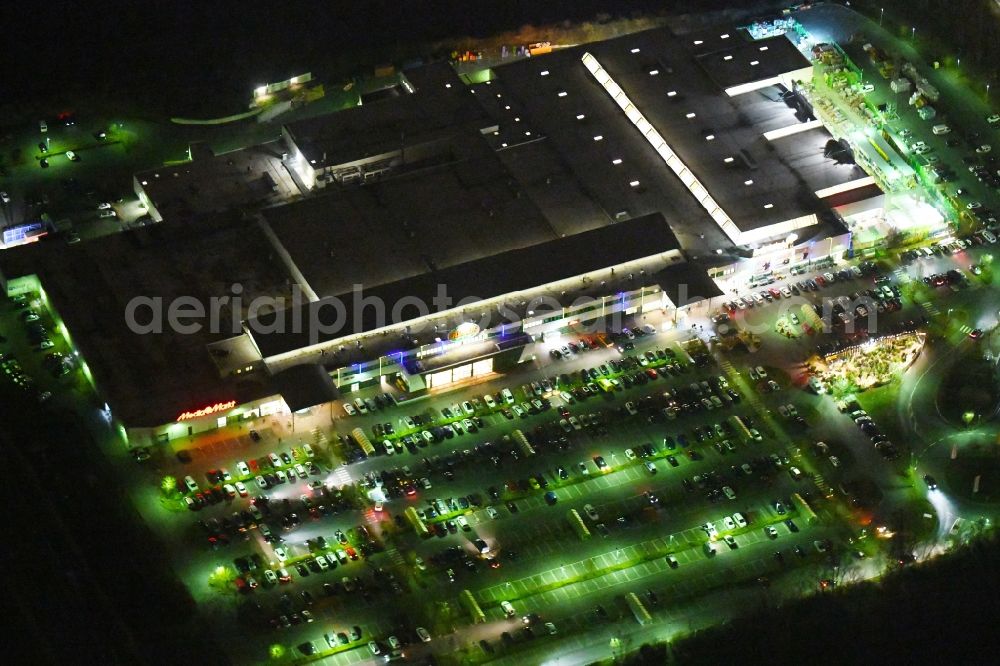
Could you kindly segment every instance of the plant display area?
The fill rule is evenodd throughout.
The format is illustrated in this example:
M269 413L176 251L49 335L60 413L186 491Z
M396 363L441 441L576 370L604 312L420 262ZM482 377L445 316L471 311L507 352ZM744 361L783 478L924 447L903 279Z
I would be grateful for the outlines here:
M879 338L836 352L814 362L815 374L836 395L862 391L888 383L903 373L919 356L923 348L926 336L922 331Z

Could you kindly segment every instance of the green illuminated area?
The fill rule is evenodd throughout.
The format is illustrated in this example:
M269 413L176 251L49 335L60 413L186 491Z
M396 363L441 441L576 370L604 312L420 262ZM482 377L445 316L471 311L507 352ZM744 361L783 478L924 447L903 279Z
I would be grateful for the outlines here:
M245 611L249 628L261 626L257 655L315 657L367 651L369 639L386 648L394 635L419 654L436 646L437 637L470 635L456 653L434 651L439 658L477 663L513 653L532 661L559 652L561 640L589 637L595 627L636 627L647 636L666 640L689 629L664 620L666 615L692 612L734 586L809 593L831 584L870 577L890 556L902 518L859 510L831 487L845 471L859 469L843 441L818 444L813 436L775 410L776 403L793 404L815 424L834 399L803 393L780 366L768 364L764 378L757 376L756 357L701 357L709 349L682 331L640 337L632 351L601 347L483 384L436 395L414 407L392 406L368 415L344 417L335 428L321 425L327 409L297 417L299 434L266 429L247 476L238 472L238 461L224 458L205 463L248 485L250 496L259 495L255 479L261 472L294 473L295 465L312 460L321 474L268 490L273 513L249 528L250 542L235 541L204 554L188 585L200 595L247 609L253 599L264 610ZM662 393L706 381L707 395L727 396L725 408L673 415ZM358 426L372 434L380 455L347 468L354 483L338 484L343 475L330 475L354 445L339 441ZM404 439L439 424L464 427L466 399L482 424L476 431L407 449ZM192 496L178 479L188 467L157 481L173 520L194 520L180 511L182 497ZM583 386L578 369L594 366L607 389L582 401L563 397ZM408 466L410 476L373 487L360 482L366 471L401 470ZM494 396L506 386L529 411L519 418ZM499 466L486 453L465 455L488 442L501 443ZM530 383L555 374L567 378L537 395ZM400 595L409 600L403 626L391 619ZM372 433L375 422L399 424L390 437ZM271 545L260 539L262 523L285 542ZM257 555L256 569L239 571L232 562ZM414 431L402 423L406 415L420 415L426 423ZM266 451L289 451L289 461L273 465ZM247 503L238 497L221 503L222 515ZM424 627L433 638L427 645L416 639L415 627ZM293 583L269 582L271 570L280 577L284 568ZM324 480L330 492L305 488L312 479ZM288 513L298 513L302 522L283 531ZM211 504L198 512L202 521L220 513ZM380 452L385 441L400 444L391 457ZM627 592L635 592L642 609L630 609ZM337 564L318 568L316 560L329 554ZM414 523L433 531L422 539L414 530ZM297 595L310 590L313 603L302 604ZM206 487L203 470L197 471L198 493ZM573 508L581 518L582 530L566 513ZM926 505L917 503L908 515L923 515ZM290 607L280 600L284 592L295 593ZM350 640L355 623L362 629L361 639ZM270 622L291 627L279 630L277 643ZM828 460L835 452L843 462L835 469ZM420 461L425 457L439 460L432 470ZM514 445L523 432L529 444ZM383 573L369 577L369 564ZM290 500L290 510L274 503ZM492 409L481 397L492 395ZM300 445L309 442L313 457Z
M354 663L376 658L435 658L440 664L594 662L619 657L645 643L674 642L743 613L885 578L898 569L937 558L992 532L999 496L1000 300L988 227L970 214L969 198L934 180L932 165L900 137L903 128L925 138L931 134L903 109L879 106L888 82L852 43L817 55L810 94L834 133L856 145L860 163L887 191L900 220L889 243L882 228L858 231L851 253L782 280L752 308L712 304L676 315L652 310L631 315L629 334L590 337L568 328L534 341L529 360L510 370L376 406L385 391L404 398L393 385L346 387L344 399L297 413L227 421L228 408L186 413L152 446L138 448L107 405L69 330L35 276L8 282L1 329L12 341L2 380L40 403L72 405L122 470L128 498L161 542L173 569L233 663ZM166 126L112 119L101 138L54 124L18 168L41 180L188 162L191 139L204 138L221 151L261 139L271 129L230 123ZM362 86L349 83L315 90L311 111L326 112L359 106ZM468 85L493 79L491 68L470 68L461 74ZM67 187L57 204L69 212L81 199ZM259 97L261 113L287 99ZM821 44L823 38L798 24L798 35ZM796 286L818 277L823 287Z
M340 402L296 416L294 427L281 419L260 430L261 443L252 445L243 431L184 438L185 425L177 424L169 450L199 449L191 464L164 455L165 470L144 479L156 500L148 509L163 526L203 522L183 544L184 582L203 608L230 608L243 641L229 649L236 660L302 663L321 658L344 664L372 657L371 640L382 654L434 655L440 663L485 663L504 657L537 664L583 648L586 661L611 658L645 642L674 641L752 607L758 598L804 597L878 578L906 563L931 557L991 529L992 508L964 511L952 499L964 496L990 503L996 477L986 453L997 432L978 409L959 423L929 423L948 360L978 343L968 336L975 325L992 330L1000 307L991 272L981 272L954 291L923 284L921 275L887 251L876 272L899 290L900 311L886 313L889 325L927 316L920 329L936 336L928 346L921 331L900 347L886 339L809 368L817 345L836 337L811 318L813 333L776 304L732 314L742 329L732 337L664 326L651 315L654 334L552 360L546 352L578 338L570 333L539 349L542 362L484 382L434 394L420 401L349 417ZM421 432L463 423L468 416L482 420L475 431L427 443ZM318 472L262 491L256 478L281 471L287 477L309 460ZM357 451L353 429L362 428L376 455L342 466ZM247 520L231 517L266 493L270 513ZM871 285L871 275L829 287L831 298ZM920 435L898 425L897 411L913 406ZM193 511L187 505L213 486L224 498ZM210 447L230 437L244 438L239 453ZM988 253L978 247L958 259L989 265ZM248 496L225 497L226 485L245 483ZM510 388L523 418L503 403L502 388ZM700 391L713 406L682 409ZM594 384L594 397L566 398L584 385ZM556 386L535 391L530 383L554 377ZM206 480L210 470L227 470L229 481ZM861 410L883 439L872 441ZM393 424L393 435L375 433L375 424ZM270 462L268 452L289 453L289 461ZM372 486L366 474L393 473ZM594 380L580 380L583 368L596 370ZM404 420L415 415L425 422L413 429ZM189 492L183 479L190 474L198 490ZM944 271L950 251L935 259ZM809 388L814 375L823 390ZM355 395L373 399L370 388Z

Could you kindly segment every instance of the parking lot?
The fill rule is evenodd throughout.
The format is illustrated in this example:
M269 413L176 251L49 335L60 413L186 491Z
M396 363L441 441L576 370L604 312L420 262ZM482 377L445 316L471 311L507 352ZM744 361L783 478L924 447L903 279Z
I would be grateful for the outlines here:
M855 429L848 414L829 416L829 401L804 383L796 365L810 354L944 316L944 310L973 307L994 278L986 260L992 243L983 236L933 247L931 253L908 253L894 271L858 266L806 273L759 288L754 305L718 310L714 321L682 329L640 323L628 334L601 338L566 334L556 343L538 344L538 360L512 373L407 403L375 390L357 394L365 413L340 401L304 417L294 431L273 419L263 419L250 430L219 432L136 455L145 492L155 491L165 473L176 477L178 492L162 503L160 516L186 580L203 603L223 603L238 611L222 623L241 641L233 652L250 658L276 642L350 664L371 657L370 641L391 655L390 636L412 655L455 643L476 660L529 653L544 642L572 644L594 629L636 624L624 596L634 591L654 617L676 617L677 609L746 585L798 591L812 590L880 557L880 547L861 542L841 485L871 471L878 481L891 478L908 451L902 440L893 456L872 455L869 431L895 435L893 425L877 415L871 426ZM40 296L10 305L5 330L25 376L57 394L74 375L46 369L46 350L32 349L31 323L58 333L58 315L47 310ZM727 326L760 330L760 349L753 355L729 347ZM943 332L945 343L964 344L976 325L996 325L969 319ZM485 625L473 625L458 596L467 589L484 612ZM826 320L814 327L790 317L805 305ZM873 327L854 305L867 302L877 317ZM64 340L53 332L54 350L72 356ZM837 317L841 312L854 312L853 332ZM360 447L359 429L371 447L369 456ZM502 602L512 603L517 615L508 619ZM433 641L423 644L416 629L426 629ZM791 337L776 327L783 318Z
M936 99L925 100L935 109L935 116L926 119L920 116L920 110L907 99L916 91L911 89L895 92L880 74L877 65L862 48L862 43L846 45L845 50L863 71L865 80L871 82L873 89L867 96L875 104L893 103L898 118L891 123L892 135L899 146L936 181L936 187L956 201L958 214L965 211L982 224L996 229L996 213L1000 204L1000 158L993 151L1000 148L996 140L1000 126L1000 118L993 114L977 117L964 108L961 100L953 96L950 88L937 92ZM896 55L901 67L905 64L903 56ZM932 75L928 71L917 76Z
M992 330L1000 304L981 300L995 280L989 265L990 240L983 234L904 256L897 269L819 269L759 288L754 304L721 309L714 320L681 328L639 322L628 335L584 336L567 333L558 342L538 344L537 360L511 373L407 403L372 389L341 402L315 409L294 426L266 417L249 429L221 431L136 453L135 492L140 506L159 496L153 514L189 587L201 603L231 608L218 619L236 658L255 658L275 642L325 655L334 663L355 663L372 657L369 642L391 655L390 635L410 654L456 648L478 661L529 653L544 642L574 645L600 631L636 625L624 596L634 591L654 617L668 619L690 604L705 604L744 585L797 594L830 584L883 556L878 545L862 540L844 489L861 475L889 484L909 452L903 439L892 457L871 449L869 429L896 437L894 424L875 414L872 426L856 427L804 381L801 366L810 354L916 324L936 330L943 344L967 345L977 327ZM79 375L72 352L40 295L4 308L5 372L54 399ZM759 348L752 355L729 345L729 328L758 330ZM482 609L486 623L476 626L458 598L467 589ZM813 327L792 318L805 304L830 323ZM53 347L43 350L30 324L40 324ZM865 302L877 315L874 328L855 308ZM839 322L840 312L854 312L855 330ZM176 479L176 492L160 491L164 475ZM359 444L359 428L372 448L367 456ZM509 619L501 603L511 602L517 614ZM959 319L951 310L984 313ZM433 638L422 643L418 627ZM67 361L47 361L56 352ZM954 324L934 329L943 318Z
M476 641L479 657L525 649L539 629L519 619L533 613L558 627L562 637L584 629L595 612L612 625L628 614L620 599L625 592L638 591L661 604L652 610L669 612L668 599L689 599L735 583L782 575L799 567L824 569L832 552L843 558L842 539L849 533L826 507L824 474L838 473L806 447L808 422L784 408L799 403L802 414L810 414L809 396L795 389L787 372L772 366L743 368L724 358L721 365L703 340L686 331L657 332L581 344L565 358L551 356L521 372L409 404L361 394L366 413L334 405L336 425L281 439L270 429L188 450L192 461L161 459L180 481L190 475L204 498L210 469L231 477L202 508L179 499L175 520L193 523L184 548L201 551L205 561L233 568L242 603L256 609L249 615L258 650L275 639L294 646L312 640L319 651L367 654L369 639L388 651L389 635L416 646L416 627L461 641L468 617L457 601L461 589L471 591L494 630ZM330 648L322 638L324 631L350 636L356 625L360 639ZM816 507L824 520L814 523L796 509L795 493ZM518 614L518 628L509 625L499 604L513 602ZM430 534L420 538L404 511L410 507ZM354 430L365 432L374 455L364 456ZM256 570L232 560L257 554ZM420 600L400 611L399 594ZM566 515L575 508L587 535ZM328 552L335 558L321 567L317 555ZM583 339L564 337L556 349Z
M230 661L250 664L284 657L297 663L355 664L448 655L457 663L538 663L573 653L570 664L606 658L611 640L663 640L747 611L872 576L914 560L886 535L893 520L917 534L946 534L962 509L941 494L932 507L924 453L948 432L926 426L936 403L937 362L969 352L991 361L1000 358L1000 300L993 266L1000 195L1000 119L969 110L943 86L936 117L927 119L883 78L863 46L868 37L844 45L864 74L857 91L873 104L896 106L885 132L922 176L922 194L947 199L957 222L950 235L872 251L871 258L831 258L740 289L708 314L635 314L625 329L593 334L565 328L556 339L532 341L517 369L462 382L410 399L388 383L346 393L343 399L289 416L268 416L140 449L111 444L136 511L151 528ZM69 245L152 221L127 186L136 168L186 159L179 131L68 114L19 134L1 212L5 225L46 214ZM79 415L114 423L58 315L40 291L0 305L0 380L5 390L54 410L78 399ZM868 395L844 395L816 379L817 360L881 337L914 331L927 337L910 374ZM89 492L105 491L88 477Z
M800 20L805 30L834 39L857 68L857 81L836 91L822 87L821 94L838 108L838 116L858 131L879 129L888 143L917 173L917 183L928 202L939 203L947 218L962 225L963 231L985 228L996 229L1000 198L1000 116L964 83L957 83L968 75L954 67L933 67L922 59L910 43L858 15L830 6L801 14Z
M76 378L74 371L79 370L79 362L71 347L62 335L59 323L48 309L42 296L35 292L13 300L0 310L0 355L2 359L3 381L8 383L12 388L39 403L47 403L53 396L54 387L70 385Z
M539 645L577 647L638 624L626 596L632 592L663 627L677 623L738 589L789 595L824 589L885 555L863 532L849 484L869 477L888 487L909 453L905 440L877 447L897 430L883 415L850 416L806 380L808 358L887 333L931 326L945 345L965 345L994 328L999 304L978 302L993 279L988 257L997 237L983 232L904 253L894 270L865 263L816 267L740 294L709 321L690 321L677 328L655 317L630 323L628 332L598 336L566 332L556 343L536 343L537 359L511 373L407 402L389 386L361 391L290 424L262 418L252 431L220 432L137 453L137 496L161 495L157 515L181 575L201 605L226 608L218 617L232 659L256 661L275 643L298 655L345 665L388 656L460 651L470 661L530 659ZM933 121L950 129L935 134L901 102L896 137L922 166L938 171L939 186L979 227L995 227L996 187L989 170L997 166L986 120L956 114ZM10 338L3 368L7 379L45 401L76 375L72 351L58 333L58 323L36 297L5 310L3 335ZM70 212L95 228L143 214L119 194L81 183L67 171L59 193L28 191L12 205ZM119 144L83 151L70 126L57 129L64 145L47 146L53 170L74 168L65 151L74 150L88 165ZM851 53L875 84L869 94L876 103L895 98L862 53ZM466 589L484 614L479 626L460 598ZM176 480L176 490L158 491L165 475Z

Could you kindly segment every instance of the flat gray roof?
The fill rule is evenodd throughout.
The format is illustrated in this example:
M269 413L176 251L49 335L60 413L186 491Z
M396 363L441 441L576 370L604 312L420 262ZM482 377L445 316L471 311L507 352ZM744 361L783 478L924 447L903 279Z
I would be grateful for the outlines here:
M776 139L771 142L774 150L780 159L791 167L793 172L801 176L810 189L814 192L853 180L868 177L864 170L855 164L838 164L834 161L824 157L824 149L827 142L833 138L825 128L817 128L791 136Z
M484 256L476 260L432 272L425 272L406 279L364 289L365 298L377 298L391 307L405 299L418 299L429 307L442 284L454 302L468 304L508 294L516 295L539 290L546 285L569 278L678 249L678 241L660 214L647 216L530 246ZM337 331L313 331L307 326L296 327L293 322L333 322L331 303L322 301L301 305L306 314L289 309L267 313L246 324L263 356L268 358L357 333L365 333L387 325L404 323L379 321L374 307L348 311L346 319ZM656 284L656 276L652 271L647 275L635 276L632 281L636 290L644 282L648 285ZM718 294L718 289L703 282L698 285L704 299ZM354 302L353 294L346 292L338 295L335 300L348 305ZM402 310L404 319L414 318L416 309ZM555 296L564 305L570 294ZM615 287L605 287L605 293L615 293ZM492 326L506 322L497 319Z
M333 401L340 396L334 385L330 376L321 364L301 364L286 369L272 376L270 384L272 392L281 395L289 409L293 412Z
M603 226L614 220L616 211L608 211L594 195L589 184L570 167L549 141L533 141L497 152L497 156L526 194L539 208L557 235L563 236Z
M754 41L743 29L720 28L686 35L678 41L681 45L690 46L689 52L696 53L696 60L716 86L722 90L747 83L764 80L791 71L811 67L811 63L801 53L791 41L783 35ZM705 43L695 47L694 40L701 40ZM723 34L730 34L729 38L721 39ZM714 48L704 49L711 44Z
M535 192L541 208L557 207L566 186L580 192L610 219L626 219L661 212L684 247L697 254L710 252L709 248L732 246L718 227L678 179L668 172L657 154L645 142L578 59L584 50L576 48L496 67L496 80L474 86L476 98L483 104L499 128L499 134L485 137L500 153L505 163L552 164L540 175L529 170L518 172L518 179L538 182Z
M480 124L486 116L448 63L442 62L408 71L406 77L413 88L413 93L388 98L332 114L299 120L284 126L306 158L317 168L345 163L392 150L418 137L426 136L446 128Z
M492 82L465 86L446 62L407 71L400 84L415 91L327 116L293 122L285 127L310 158L334 164L433 139L428 159L404 165L362 186L335 186L292 204L263 209L263 216L283 249L320 297L349 293L354 283L390 302L403 296L429 298L445 283L453 299L534 293L561 299L593 298L657 284L676 302L683 292L706 298L720 295L703 270L721 248L730 256L732 244L583 66L582 53L591 51L743 230L825 210L812 192L858 176L822 157L825 131L814 130L768 143L761 134L799 121L773 87L729 99L721 88L743 76L708 62L718 44L694 51L683 38L661 28L503 65ZM117 414L130 426L161 425L187 410L235 398L241 402L268 394L274 388L256 376L232 382L217 371L248 355L247 345L231 353L219 342L241 332L246 307L232 317L237 325L191 334L135 335L124 323L125 306L134 297L194 297L203 302L229 294L233 283L241 284L244 306L257 296L289 297L294 279L254 220L214 211L262 205L274 199L254 160L281 164L277 146L266 145L235 154L139 173L168 223L72 246L47 241L0 255L4 276L37 273ZM360 347L315 362L343 365L369 359L401 347L400 337L374 335ZM763 73L788 69L795 60L781 41L734 46L742 59L758 48ZM254 338L266 356L296 349L308 341L290 335ZM289 392L302 391L301 405L319 395L314 370L309 377L293 375ZM596 271L602 276L550 295L543 290L557 280ZM633 259L643 268L629 276L608 268ZM823 235L825 225L799 231L800 239ZM374 324L358 312L356 329L369 332ZM405 344L433 342L434 330ZM518 318L525 317L523 302L509 303ZM724 157L749 155L726 165Z
M823 205L810 195L818 188L809 183L810 174L801 174L763 139L763 132L799 122L774 87L730 99L685 45L693 39L689 34L678 38L664 27L607 41L561 50L546 56L514 62L495 68L496 80L475 86L475 94L500 127L497 136L486 137L496 146L517 152L519 144L536 141L550 145L592 198L611 214L622 212L631 215L662 211L689 253L703 254L732 245L580 61L584 52L591 52L732 218L739 229L747 231L822 211ZM799 60L790 57L795 48L785 37L755 43L769 46L760 56L762 74L808 63L795 52ZM830 170L822 174L821 181L850 180L845 170L834 170L832 160ZM741 38L735 29L729 30L736 45Z
M286 147L276 141L213 157L206 148L193 150L194 160L182 164L155 168L136 173L135 178L164 219L180 221L204 214L224 211L239 207L276 203L298 194L284 170L280 158Z
M157 224L69 246L59 240L37 243L0 253L0 266L5 277L37 274L55 310L59 313L117 417L130 426L157 426L172 421L182 412L234 399L240 402L267 395L264 387L253 382L235 383L222 380L206 345L240 334L250 301L259 296L289 296L288 277L259 230L236 214L212 216L187 225L181 222ZM222 305L219 332L212 332L207 324L197 332L183 333L164 328L164 333L137 334L126 323L126 307L133 298L161 298L165 315L168 305L179 297L192 297L206 305L212 297L231 295L234 282L242 287L243 306L235 314L231 305ZM141 323L152 319L148 306L138 307L135 319Z
M361 186L347 186L318 194L293 204L264 210L265 218L314 291L322 297L348 292L355 283L368 288L398 281L557 238L558 233L475 130L460 132L443 151L448 156L438 163L408 172L401 170ZM579 229L566 228L562 233L576 233Z

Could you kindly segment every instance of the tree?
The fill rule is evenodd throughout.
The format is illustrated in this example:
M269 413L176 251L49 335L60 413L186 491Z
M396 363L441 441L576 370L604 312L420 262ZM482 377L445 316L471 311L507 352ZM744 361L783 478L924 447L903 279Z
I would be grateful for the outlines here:
M161 481L161 490L166 497L169 497L175 494L177 487L177 481L176 477L167 474Z
M753 351L759 347L761 343L761 337L745 329L741 329L737 335L737 338L749 351Z
M234 583L237 574L232 567L221 565L213 570L209 577L208 583L210 587L222 592L235 592Z
M888 248L896 248L900 246L908 240L908 235L893 227L886 234L884 239L885 247Z

